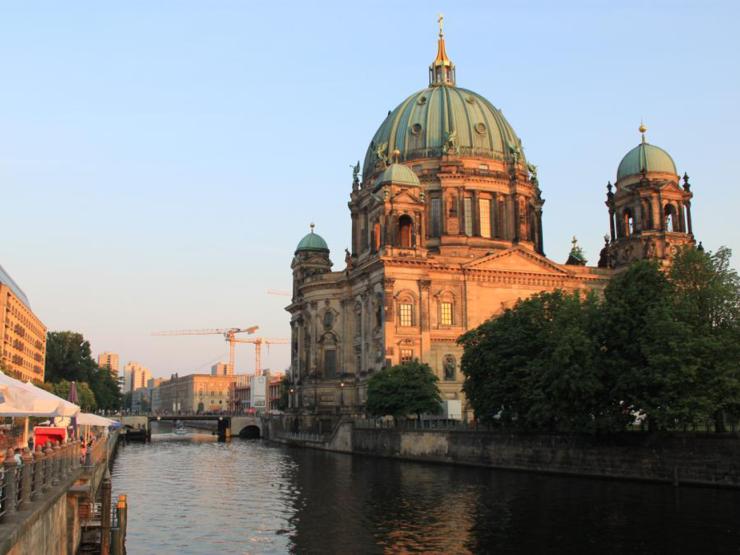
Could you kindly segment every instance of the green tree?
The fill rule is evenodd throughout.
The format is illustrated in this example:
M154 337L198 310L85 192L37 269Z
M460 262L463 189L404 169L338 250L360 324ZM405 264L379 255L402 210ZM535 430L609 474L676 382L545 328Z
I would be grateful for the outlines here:
M79 404L82 410L88 412L96 410L97 405L94 393L86 382L76 382ZM68 399L71 383L65 379L55 383L44 382L40 387L64 399Z
M695 394L705 414L714 418L716 431L724 431L724 421L727 414L735 422L740 416L740 278L730 264L731 251L723 246L715 253L708 253L692 247L685 247L677 253L668 276L676 290L674 302L676 316L689 330L686 349L688 353L687 364L693 364L699 386Z
M428 365L414 361L386 368L373 375L368 382L366 409L370 415L377 416L393 415L394 419L413 414L420 418L422 414L439 414L442 409L440 392L437 385L438 379Z
M610 427L616 409L605 388L600 360L599 328L600 324L600 307L596 295L557 291L542 293L518 302L515 306L463 335L458 341L464 348L462 371L465 376L464 390L479 419L487 423L500 423L522 429L592 430Z
M68 331L49 332L47 336L47 344L45 374L45 381L52 383L57 383L63 381L76 381L79 385L85 382L94 393L96 407L103 409L115 409L119 408L121 401L120 393L115 379L108 369L100 369L92 357L90 344L80 333Z

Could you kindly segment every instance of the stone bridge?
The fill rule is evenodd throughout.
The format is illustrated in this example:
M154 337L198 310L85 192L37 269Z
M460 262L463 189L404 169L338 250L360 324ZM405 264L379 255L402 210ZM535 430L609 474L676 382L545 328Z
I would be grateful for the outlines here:
M134 429L145 429L150 434L150 423L155 421L184 422L213 422L217 424L216 430L220 439L235 436L252 439L263 437L263 425L262 418L257 416L237 415L143 415L135 416L122 416L120 420L124 426L129 426Z

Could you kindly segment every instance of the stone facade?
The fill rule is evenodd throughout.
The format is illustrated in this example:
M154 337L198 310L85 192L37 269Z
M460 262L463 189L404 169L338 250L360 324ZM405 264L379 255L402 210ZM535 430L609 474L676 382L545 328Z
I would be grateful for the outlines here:
M180 377L174 374L170 380L162 381L156 389L158 394L152 396L152 408L154 412L169 414L193 414L205 412L225 412L229 411L230 391L235 380L236 376L215 376L204 374L192 374Z
M406 99L382 124L369 147L362 173L355 166L349 204L351 220L351 250L346 250L343 269L333 272L328 245L313 230L300 241L292 262L293 292L290 306L292 343L290 410L309 416L361 412L366 399L368 377L384 367L415 359L429 364L438 377L443 398L461 400L466 414L470 415L462 389L460 335L535 293L556 290L602 290L612 275L639 257L668 259L679 245L694 244L689 209L691 194L688 184L681 188L672 158L664 151L644 142L626 155L619 167L616 194L609 188L608 205L611 230L598 267L588 267L576 245L565 265L545 257L542 212L544 204L535 166L525 160L520 141L499 110L478 94L455 86L454 64L448 61L441 36L437 58L430 69L430 86ZM643 207L650 216L635 219L634 211Z

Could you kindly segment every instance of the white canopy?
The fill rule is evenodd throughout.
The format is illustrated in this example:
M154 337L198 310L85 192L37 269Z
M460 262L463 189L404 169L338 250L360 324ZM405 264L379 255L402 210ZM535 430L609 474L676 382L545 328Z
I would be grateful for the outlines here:
M76 415L80 412L80 407L49 392L36 386L30 382L26 382L22 384L25 389L43 399L54 401L57 405L53 416L63 416L72 417Z
M31 416L48 417L57 415L60 398L55 396L49 397L40 395L26 387L24 383L0 372L0 417L24 417Z
M97 415L89 413L80 412L77 417L77 421L78 425L86 425L103 427L107 427L116 423L116 421Z

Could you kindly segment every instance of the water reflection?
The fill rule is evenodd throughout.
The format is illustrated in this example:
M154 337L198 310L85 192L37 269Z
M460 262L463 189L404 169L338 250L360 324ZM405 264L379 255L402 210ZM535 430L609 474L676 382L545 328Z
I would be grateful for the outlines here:
M645 484L588 480L402 462L272 446L256 441L217 442L208 432L179 437L169 433L154 436L151 445L131 444L122 449L114 468L114 490L128 493L131 510L128 541L129 553L199 554L222 553L376 553L405 552L484 553L544 552L655 553L736 552L740 542L740 494L734 491L680 488Z

